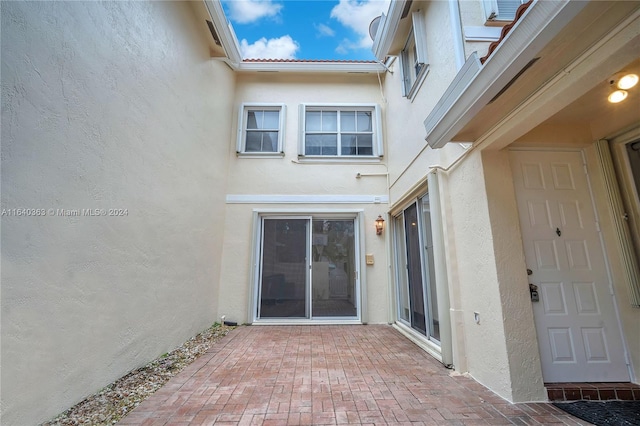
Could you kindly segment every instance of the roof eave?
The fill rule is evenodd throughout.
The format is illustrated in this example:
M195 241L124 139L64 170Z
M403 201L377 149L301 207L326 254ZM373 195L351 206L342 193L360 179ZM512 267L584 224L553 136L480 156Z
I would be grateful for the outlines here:
M229 65L235 68L242 60L238 41L234 32L230 24L227 20L220 0L203 0L208 11L215 29L220 39L220 41L229 61Z
M383 61L388 55L405 8L408 0L392 0L388 11L388 15L383 15L379 27L377 31L372 50L375 56L379 61Z
M384 65L379 63L337 62L321 62L309 61L281 62L256 62L244 61L237 64L237 70L245 72L288 72L329 73L383 73L387 70Z
M441 148L453 139L458 132L510 81L537 55L541 48L552 40L561 30L570 21L585 7L588 2L549 2L537 1L530 6L526 13L526 19L521 19L518 23L473 77L460 96L450 98L447 105L441 109L440 117L429 116L425 121L426 141L433 148ZM433 124L426 126L427 121Z

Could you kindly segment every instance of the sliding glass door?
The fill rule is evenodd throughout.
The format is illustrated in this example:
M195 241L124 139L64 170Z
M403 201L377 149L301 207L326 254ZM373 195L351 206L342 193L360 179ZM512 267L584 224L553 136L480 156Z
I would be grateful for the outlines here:
M433 244L428 194L410 205L394 218L394 226L396 261L396 273L398 312L398 320L438 344L440 339L437 303L437 294L434 269Z
M345 219L336 217L265 217L261 219L262 230L260 252L260 270L258 287L259 301L257 308L257 319L320 319L335 318L358 319L358 292L356 250L356 221L352 218Z
M308 259L309 219L282 218L284 219L263 219L263 230L259 315L263 318L305 318L309 315L307 305L309 276Z

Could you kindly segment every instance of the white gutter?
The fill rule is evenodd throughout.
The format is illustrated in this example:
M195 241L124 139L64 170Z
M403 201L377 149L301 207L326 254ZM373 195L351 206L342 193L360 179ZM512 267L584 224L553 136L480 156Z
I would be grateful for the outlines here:
M529 8L475 76L466 89L455 99L451 99L444 104L444 112L428 118L430 128L426 128L427 134L426 139L431 148L441 148L453 138L481 109L539 53L540 48L550 42L588 3L583 1L536 1Z

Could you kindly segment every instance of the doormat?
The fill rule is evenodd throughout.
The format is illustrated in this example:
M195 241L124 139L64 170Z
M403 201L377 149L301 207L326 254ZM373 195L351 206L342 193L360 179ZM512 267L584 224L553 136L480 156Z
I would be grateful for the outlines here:
M640 425L640 401L586 401L554 403L553 405L574 416L589 422L597 426L636 426Z

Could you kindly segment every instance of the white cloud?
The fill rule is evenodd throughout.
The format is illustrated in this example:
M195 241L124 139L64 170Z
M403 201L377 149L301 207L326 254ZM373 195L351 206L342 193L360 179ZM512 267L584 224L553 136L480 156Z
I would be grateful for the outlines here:
M319 24L314 24L315 29L316 28L318 37L332 37L335 35L335 31L327 25L321 23Z
M283 6L282 4L273 3L272 0L234 0L228 2L230 14L230 19L235 22L242 24L251 23L259 20L264 17L274 17L278 15Z
M372 41L369 35L369 26L372 20L383 13L387 13L390 0L340 0L339 4L334 7L331 12L331 17L337 20L346 27L354 31L358 35L358 40L343 40L336 50L339 53L345 53L350 50L369 48L372 46Z
M248 59L295 59L295 55L300 46L299 44L288 35L277 38L267 39L263 37L252 44L249 44L246 39L241 40L240 44L240 48L243 58Z

